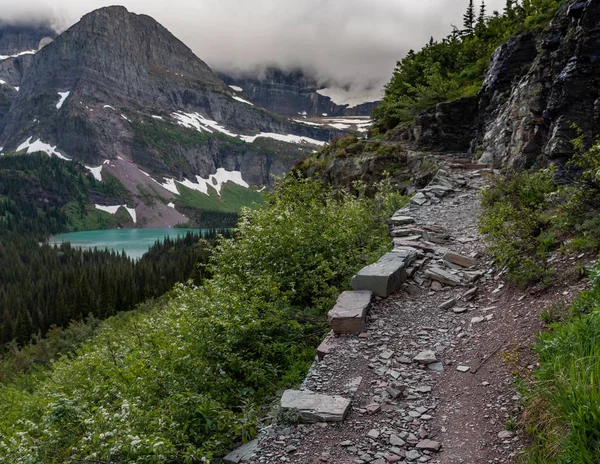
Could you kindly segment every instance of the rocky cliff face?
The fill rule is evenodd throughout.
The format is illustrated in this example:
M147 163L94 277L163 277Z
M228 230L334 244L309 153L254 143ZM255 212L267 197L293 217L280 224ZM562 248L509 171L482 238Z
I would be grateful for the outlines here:
M316 79L300 69L287 72L277 68L271 67L262 72L248 73L236 76L225 73L218 74L226 83L236 89L251 102L276 114L288 117L294 117L305 116L309 118L327 116L333 117L340 116L369 116L377 102L369 102L355 106L343 105L336 104L331 98L318 93L323 87L319 85Z
M600 0L564 4L550 25L537 39L539 50L526 75L514 82L507 100L494 109L493 116L485 127L481 144L483 151L482 161L502 165L517 165L525 167L563 161L574 152L569 141L577 135L571 126L576 123L590 138L599 135L600 129ZM483 88L483 96L493 93L494 85ZM493 77L493 67L488 74L488 78Z
M439 105L418 118L417 124L404 136L421 148L457 151L478 151L482 153L481 162L493 164L498 167L513 166L523 168L563 162L574 152L570 142L577 134L571 125L576 124L591 139L600 134L600 0L566 2L559 10L549 26L538 35L526 34L512 39L498 49L492 58L482 89L474 99L457 101Z
M91 167L98 166L119 178L134 195L141 195L140 188L153 191L162 199L171 200L177 193L175 181L197 184L196 175L208 180L220 167L229 172L238 170L247 185L270 185L272 174L279 175L291 167L296 159L311 151L320 140L328 140L331 131L317 127L297 124L290 120L272 114L241 98L215 75L211 69L186 46L150 17L129 13L124 7L108 7L88 14L78 23L30 58L31 62L23 69L18 92L13 87L0 93L0 122L7 107L2 105L3 95L13 103L0 128L0 144L4 152L42 149L49 153L82 162ZM173 212L165 205L158 205L159 210L147 214L164 215ZM185 222L180 215L174 222Z

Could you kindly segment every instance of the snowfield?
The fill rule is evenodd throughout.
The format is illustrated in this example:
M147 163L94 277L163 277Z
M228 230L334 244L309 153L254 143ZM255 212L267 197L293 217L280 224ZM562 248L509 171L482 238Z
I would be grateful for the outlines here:
M137 223L137 216L136 212L134 208L130 208L125 205L104 206L102 205L95 204L95 208L102 211L106 212L112 215L116 214L121 207L125 208L131 217L134 223Z
M43 142L39 139L32 143L31 141L33 137L30 137L16 149L16 153L26 149L27 149L27 154L29 154L41 151L46 153L50 156L55 156L66 161L72 161L60 153L56 150L56 146L52 146L48 144Z
M249 143L253 142L258 138L269 138L280 141L289 143L304 144L310 144L314 145L323 146L327 144L327 142L321 141L307 137L303 136L279 134L275 133L261 133L254 136L240 136L241 139Z
M232 98L240 102L247 104L251 106L254 106L254 104L240 97L236 96L232 96Z
M171 178L163 178L163 182L158 181L145 172L140 170L140 172L167 190L177 195L180 195L177 184L181 185L209 196L209 187L213 188L220 197L223 185L229 182L245 188L250 188L249 184L243 179L240 171L228 171L223 168L218 168L216 173L210 175L205 179L200 176L196 176L195 182L186 178L181 181ZM169 204L168 206L174 208L174 205Z
M0 61L2 61L11 58L15 58L23 55L34 54L38 51L36 50L29 50L31 51L26 51L13 55L0 55Z
M249 184L243 180L242 175L240 171L228 171L223 168L218 168L216 174L211 175L206 179L196 175L197 184L186 179L183 181L177 181L181 184L189 188L203 193L208 195L208 186L213 187L220 196L223 184L230 182L245 188L249 188Z
M217 122L206 118L198 113L190 113L176 112L171 115L177 120L179 124L187 128L193 128L201 132L205 131L211 133L215 131L222 133L231 137L236 137L248 143L252 143L258 138L269 138L283 142L301 144L309 144L323 146L327 143L307 137L301 136L272 133L260 133L252 136L236 134L228 130Z
M56 108L59 109L62 107L65 101L70 94L70 91L66 91L68 92L58 92L58 94L60 98L59 102L56 104Z
M229 87L234 90L238 92L243 92L243 88L239 87L240 86L230 85Z
M84 165L85 168L91 172L93 176L97 181L102 182L102 176L101 171L102 173L103 164L98 167L90 167L86 165Z

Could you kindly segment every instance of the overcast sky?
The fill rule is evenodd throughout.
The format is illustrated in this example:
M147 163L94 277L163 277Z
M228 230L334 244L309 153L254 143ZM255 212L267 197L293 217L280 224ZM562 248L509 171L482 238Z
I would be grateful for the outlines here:
M333 78L340 82L352 82L364 85L370 83L382 84L388 81L396 62L411 48L418 49L431 37L440 38L450 33L452 23L460 28L468 0L119 0L129 11L151 15L194 50L196 54L215 69L247 69L257 65L274 63L287 68L299 65L317 70L322 79ZM27 20L49 20L60 30L64 30L79 20L82 15L94 9L116 3L108 0L1 0L1 19L12 22ZM489 13L503 8L506 0L486 0Z

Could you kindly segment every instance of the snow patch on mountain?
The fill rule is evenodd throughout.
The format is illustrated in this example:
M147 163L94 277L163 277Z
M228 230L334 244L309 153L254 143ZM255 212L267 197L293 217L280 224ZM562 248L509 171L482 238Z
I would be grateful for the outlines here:
M31 141L33 137L29 137L29 138L18 147L17 146L16 152L19 152L23 150L27 149L27 154L38 152L44 152L51 156L55 156L63 160L68 161L72 161L60 153L56 150L56 146L52 146L48 144L43 142L39 139L32 143Z
M230 85L229 87L234 90L238 92L243 92L243 88L239 87L240 86Z
M157 183L167 190L177 195L181 195L175 183L175 180L173 179L164 178L164 182L162 183L157 181L148 175L147 176L149 177L155 182Z
M240 97L236 96L233 96L231 97L237 101L250 105L250 106L254 106L254 104Z
M137 223L137 215L135 209L136 208L130 208L124 205L124 207L130 215L134 223Z
M218 168L216 173L211 175L206 179L196 175L196 184L186 179L183 181L176 181L191 189L198 191L207 195L209 194L208 187L210 186L216 190L217 194L221 195L222 186L226 183L229 182L236 184L245 188L249 188L249 184L243 180L242 175L240 171L228 171L223 168Z
M130 208L126 205L122 205L106 206L95 204L95 209L106 212L112 215L116 214L121 207L125 208L131 217L134 223L137 223L137 216L135 208Z
M257 138L269 138L280 141L289 143L302 144L310 144L314 145L323 146L328 142L321 141L307 137L303 136L299 136L290 134L289 135L273 133L260 133L253 136L240 136L241 139L249 143L253 143Z
M59 97L60 97L59 101L56 105L56 108L59 109L62 107L65 101L70 94L70 91L66 91L68 92L58 92Z
M12 55L0 55L0 61L2 61L11 58L16 58L23 55L34 54L38 51L35 50L31 50L29 51L25 51Z
M220 132L231 137L237 137L238 135L229 131L217 122L206 118L198 113L190 113L176 112L171 115L177 120L179 124L187 128L193 128L201 132L205 131L211 133L214 131Z
M94 178L98 181L102 182L102 176L101 171L102 173L103 164L98 167L93 167L87 166L85 165L84 167L91 172Z
M272 133L260 133L252 136L236 134L230 131L215 121L206 118L198 113L189 113L177 112L172 114L179 124L187 128L193 128L201 132L205 131L211 133L215 130L231 137L236 137L248 143L252 143L258 138L268 138L289 143L304 144L310 144L322 146L326 144L325 142L303 136L291 135Z

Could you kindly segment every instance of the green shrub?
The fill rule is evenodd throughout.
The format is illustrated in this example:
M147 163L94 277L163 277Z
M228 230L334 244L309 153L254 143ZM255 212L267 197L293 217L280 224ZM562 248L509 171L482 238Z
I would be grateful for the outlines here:
M313 360L316 346L327 329L325 314L340 291L346 288L352 273L390 248L383 219L407 202L385 184L375 200L332 191L319 182L288 176L275 191L267 195L267 205L255 210L243 209L234 239L223 239L215 250L210 272L213 278L205 280L202 286L178 285L171 300L156 304L152 310L123 313L102 323L91 337L74 353L53 363L51 369L28 375L0 387L0 463L71 463L84 461L161 463L168 462L208 462L234 445L253 436L276 391L299 384Z
M547 230L551 224L546 212L549 207L548 196L557 189L553 179L553 171L545 170L533 173L521 172L497 179L483 194L482 205L484 209L479 226L480 231L483 235L488 251L499 266L508 270L508 279L519 285L525 285L546 280L551 272L544 261L547 253L555 247L555 237Z

